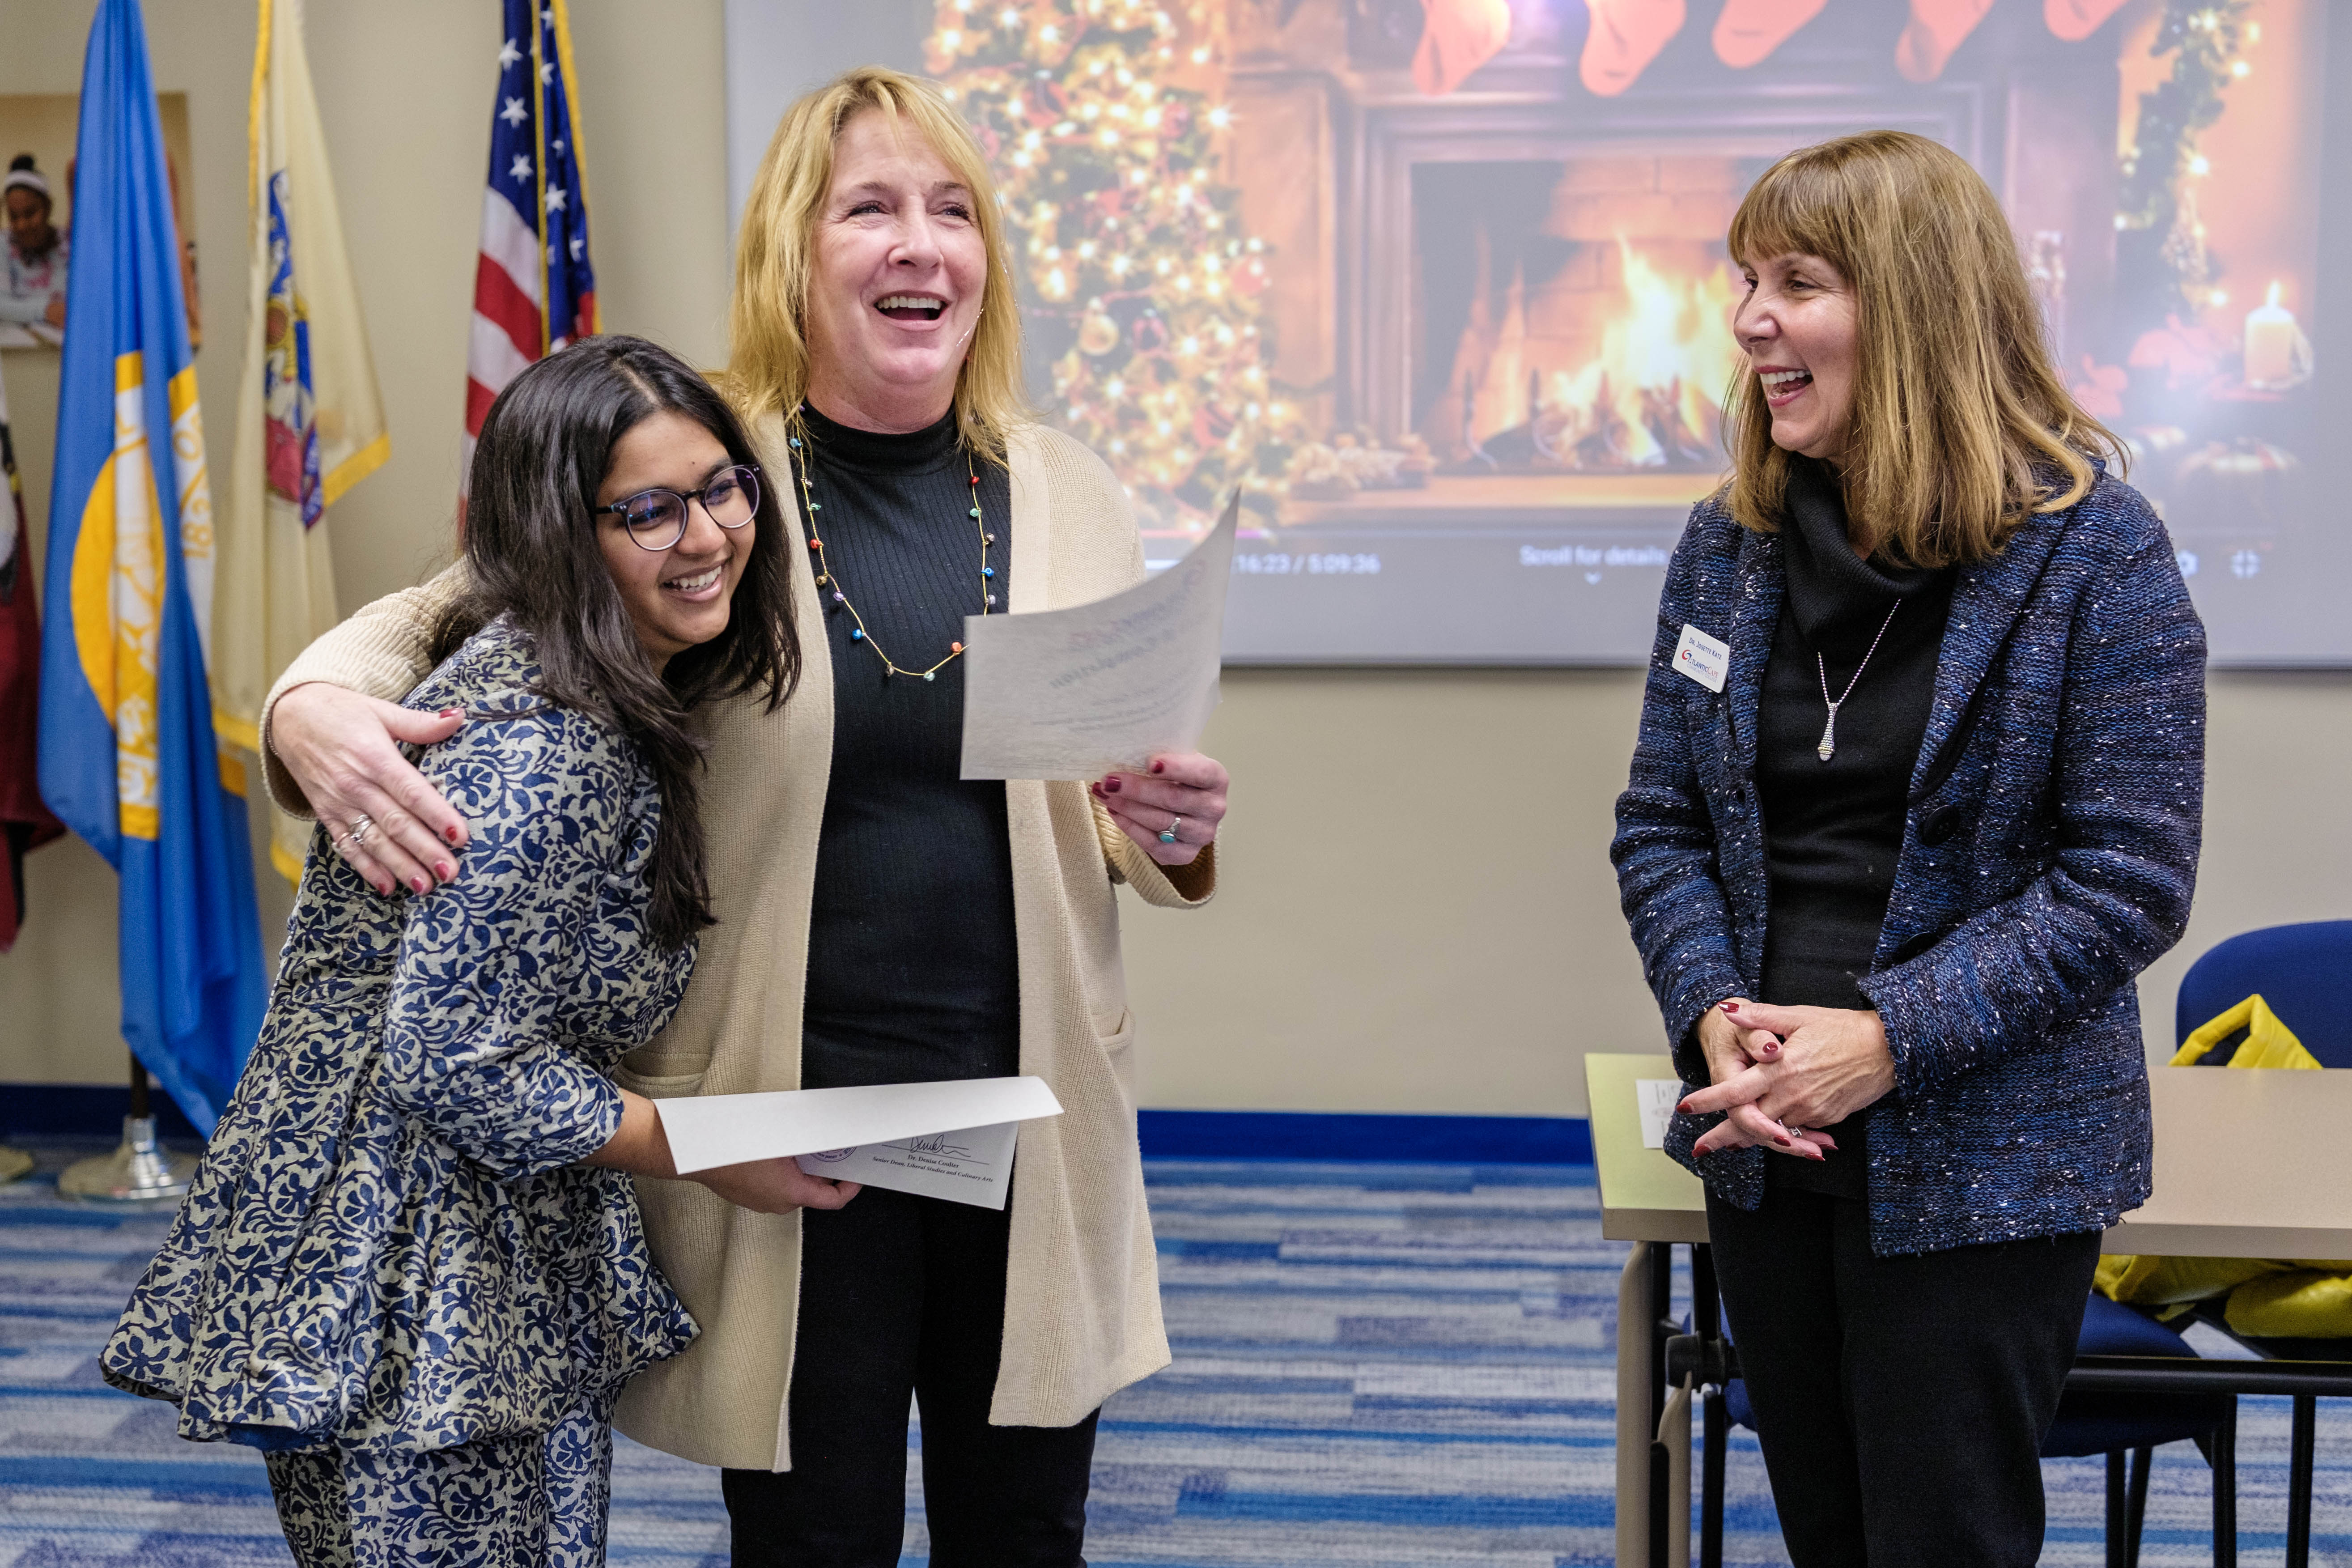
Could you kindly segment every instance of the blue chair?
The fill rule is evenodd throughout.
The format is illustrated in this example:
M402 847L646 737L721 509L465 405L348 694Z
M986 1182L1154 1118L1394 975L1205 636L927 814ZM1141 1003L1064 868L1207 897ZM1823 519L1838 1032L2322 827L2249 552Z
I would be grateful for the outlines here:
M2107 1456L2106 1560L2112 1568L2134 1568L2137 1563L2154 1448L2174 1441L2193 1440L2212 1468L2212 1540L2215 1568L2227 1568L2235 1562L2235 1394L2094 1393L2070 1390L2063 1395L2057 1415L2041 1447L2044 1458ZM2179 1335L2140 1312L2094 1292L2088 1297L2076 1354L2194 1358L2197 1353Z
M2273 1012L2326 1068L2352 1068L2352 1017L2342 1005L2342 980L2352 969L2352 920L2276 926L2250 931L2220 942L2199 958L2185 974L2179 992L2176 1011L2177 1038L2183 1043L2195 1029L2257 992L2263 994Z
M2216 1568L2231 1568L2235 1561L2235 1395L2217 1394L2097 1394L2069 1392L2063 1396L2056 1418L2041 1448L2044 1458L2107 1456L2106 1561L2110 1568L2137 1568L2154 1447L2175 1441L2194 1440L2213 1468L2213 1559ZM2197 1352L2181 1337L2135 1310L2094 1293L2087 1300L2077 1354L2195 1358ZM1722 1408L1732 1423L1754 1429L1752 1408L1742 1379L1734 1375L1724 1386ZM1722 1490L1719 1477L1706 1476L1702 1508L1719 1510L1703 1522L1702 1542L1719 1542ZM1713 1465L1721 1444L1708 1440L1706 1461Z
M2352 1017L2347 1016L2340 1000L2342 976L2352 972L2352 920L2291 924L2260 929L2228 939L2209 950L2193 963L2182 980L2176 1006L2176 1037L2183 1042L2193 1030L2255 993L2261 994L2273 1013L2325 1068L2352 1069ZM2286 1563L2295 1568L2309 1561L2317 1396L2305 1393L2292 1398ZM2347 1356L2347 1342L2267 1340L2231 1336L2268 1360L2337 1360ZM2200 1314L2227 1332L2218 1311Z

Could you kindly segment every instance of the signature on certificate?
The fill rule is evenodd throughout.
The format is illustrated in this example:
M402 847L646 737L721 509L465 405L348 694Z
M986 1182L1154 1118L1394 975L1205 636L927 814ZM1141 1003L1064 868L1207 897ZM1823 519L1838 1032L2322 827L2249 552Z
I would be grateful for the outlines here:
M971 1160L977 1158L970 1146L951 1142L950 1133L909 1139L898 1146L910 1152L961 1160Z

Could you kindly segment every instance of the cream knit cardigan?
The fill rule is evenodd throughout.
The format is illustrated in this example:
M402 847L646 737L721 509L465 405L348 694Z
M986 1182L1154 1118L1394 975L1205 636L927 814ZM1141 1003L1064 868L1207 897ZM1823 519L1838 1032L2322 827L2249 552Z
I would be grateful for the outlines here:
M990 1419L996 1425L1058 1426L1077 1423L1114 1392L1169 1363L1136 1131L1133 1020L1126 1005L1113 883L1123 881L1156 906L1197 906L1214 889L1213 851L1184 868L1161 868L1115 827L1081 783L1007 783L1017 940L1021 1068L1050 1084L1066 1114L1022 1127L1014 1174L1004 1337ZM669 1029L626 1060L617 1080L652 1098L796 1089L814 871L830 768L834 704L829 648L797 507L780 483L792 550L793 606L804 663L800 689L773 715L748 698L714 705L706 721L710 745L703 809L716 926L704 932L696 975ZM703 1330L690 1349L644 1372L624 1393L615 1420L634 1438L698 1462L737 1468L789 1469L788 1408L799 1288L801 1217L744 1211L692 1182L644 1180L637 1186L654 1256ZM1095 454L1060 433L1032 426L1010 441L1013 613L1088 602L1137 582L1144 572L1139 538L1125 492ZM269 695L320 679L395 701L428 672L425 646L437 611L455 589L456 570L371 605L303 652ZM778 418L754 431L770 475L789 473ZM292 811L308 805L274 755L267 765L273 797Z

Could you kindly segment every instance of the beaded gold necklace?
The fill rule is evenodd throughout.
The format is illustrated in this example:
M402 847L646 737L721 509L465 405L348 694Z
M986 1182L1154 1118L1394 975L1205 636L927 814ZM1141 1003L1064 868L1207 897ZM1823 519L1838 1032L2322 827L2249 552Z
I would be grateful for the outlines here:
M827 559L816 516L822 507L813 499L813 454L797 435L787 438L797 456L796 467L810 531L808 546L816 558L816 587L830 594L831 603L846 610L854 623L850 639L870 647L883 664L886 679L896 675L918 676L926 682L934 681L938 671L962 654L966 646L960 641L951 642L949 652L927 669L898 666L875 640ZM979 535L983 594L982 616L992 613L998 601L992 583L997 574L989 561L989 551L996 537L986 529L980 502L979 478L970 447L966 447L971 501L969 511Z

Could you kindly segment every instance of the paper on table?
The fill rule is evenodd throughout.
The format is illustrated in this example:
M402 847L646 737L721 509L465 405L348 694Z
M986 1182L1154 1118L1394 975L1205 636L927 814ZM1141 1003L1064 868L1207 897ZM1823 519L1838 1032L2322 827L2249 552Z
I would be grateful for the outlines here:
M1018 1123L1008 1122L797 1156L798 1165L807 1173L1002 1210L1008 1197Z
M1058 610L966 617L964 730L961 775L965 779L1090 780L1115 770L1139 767L1154 752L1192 751L1219 698L1222 633L1239 506L1238 490L1212 532L1180 562L1125 590L1090 604Z
M1063 1110L1044 1080L1034 1076L817 1089L663 1099L657 1103L675 1167L682 1174L756 1159L793 1156L1057 1115Z
M1642 1123L1643 1148L1663 1149L1675 1110L1684 1094L1684 1087L1679 1080L1638 1079L1635 1086Z

